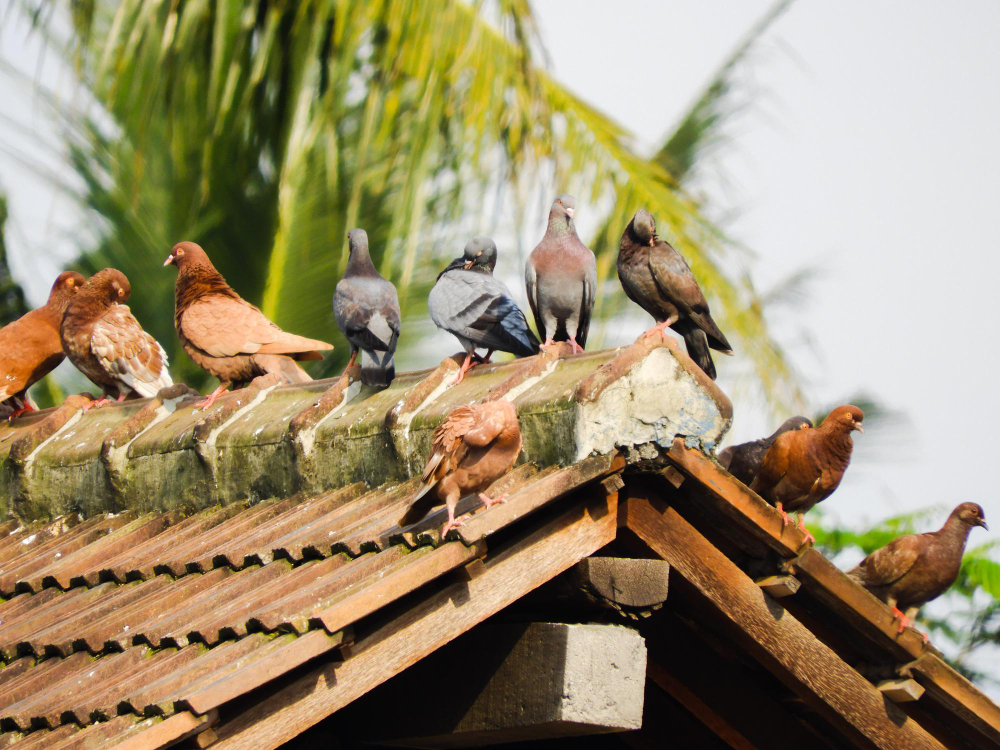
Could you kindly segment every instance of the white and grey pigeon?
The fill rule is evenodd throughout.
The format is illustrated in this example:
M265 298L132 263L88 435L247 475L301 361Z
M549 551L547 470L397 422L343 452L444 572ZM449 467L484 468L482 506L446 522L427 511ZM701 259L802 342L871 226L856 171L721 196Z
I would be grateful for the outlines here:
M550 210L545 235L530 255L526 263L525 278L528 299L539 334L546 346L559 341L569 341L573 354L585 348L595 296L597 277L596 259L593 252L582 243L577 234L574 222L575 200L572 196L564 194L556 198Z
M428 305L431 318L438 327L455 335L465 348L467 355L455 383L460 383L473 364L473 357L486 364L494 351L506 351L520 357L535 355L539 349L539 342L529 328L525 317L507 286L493 276L497 258L497 247L491 238L479 235L473 238L466 246L462 257L456 258L440 273L428 297ZM487 348L486 357L480 357L474 353L476 348Z
M348 232L349 248L349 259L343 278L338 282L333 299L333 308L338 327L350 344L351 356L348 367L354 364L360 349L361 355L361 380L364 385L383 388L389 386L395 374L393 358L400 330L400 309L396 290L393 284L381 276L375 268L369 254L367 233L363 229L357 228Z

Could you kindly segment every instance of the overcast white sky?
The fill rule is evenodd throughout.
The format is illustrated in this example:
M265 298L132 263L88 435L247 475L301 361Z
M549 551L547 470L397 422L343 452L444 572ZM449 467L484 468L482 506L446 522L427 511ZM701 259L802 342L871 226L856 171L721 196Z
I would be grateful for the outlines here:
M852 523L936 504L950 507L969 498L985 505L987 517L1000 519L1000 503L978 469L993 464L992 426L996 419L993 314L1000 193L1000 149L996 135L1000 109L1000 44L1000 5L993 0L964 0L954 3L843 0L835 4L801 0L776 23L756 51L743 76L756 94L755 105L728 125L729 142L714 158L727 180L718 198L738 216L727 229L759 254L751 269L761 288L806 265L822 270L805 306L775 322L802 371L809 400L818 407L864 389L909 416L909 425L890 434L858 436L855 463L840 491L823 506ZM655 0L539 0L534 4L556 76L573 90L633 130L639 143L652 151L747 30L771 5L766 0L675 2ZM62 232L77 230L78 216L43 181L20 167L8 151L35 149L48 132L44 112L7 76L0 76L0 101L31 129L20 133L0 122L0 182L10 195L13 216L9 234L14 270L36 300L43 296L67 248ZM22 22L0 24L0 57L35 71L37 57ZM747 439L771 430L753 398L736 399L733 439ZM720 383L728 391L734 366L722 361ZM41 69L49 85L61 78L52 65ZM624 343L642 329L638 324L614 337ZM811 347L799 339L803 330L813 339ZM578 211L584 226L587 206Z

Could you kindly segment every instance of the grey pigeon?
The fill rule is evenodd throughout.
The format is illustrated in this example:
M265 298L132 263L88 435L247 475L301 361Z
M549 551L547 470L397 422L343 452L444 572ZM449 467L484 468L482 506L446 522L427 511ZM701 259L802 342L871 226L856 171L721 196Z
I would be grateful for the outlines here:
M579 240L574 222L575 200L572 196L564 194L556 198L549 212L546 233L526 261L525 278L528 299L539 334L547 345L559 341L569 341L574 353L585 348L595 296L597 273L595 255Z
M474 356L482 362L488 362L493 351L505 351L520 356L531 356L539 351L539 343L529 328L523 313L514 300L510 290L492 274L498 257L496 245L489 237L475 236L466 246L462 257L454 259L440 274L428 297L428 305L431 318L438 327L455 335L466 350L467 355L455 384L461 382L465 374L473 365ZM475 353L476 347L488 349L486 358L479 358Z
M801 416L788 418L771 436L728 447L720 452L718 460L720 465L736 478L749 487L759 471L762 462L769 448L782 433L798 429L813 427L811 420Z
M902 536L870 554L855 568L848 572L848 576L863 586L892 609L895 618L899 620L899 634L903 631L924 604L942 594L955 583L960 573L961 563L968 536L973 527L978 526L988 530L982 507L975 503L965 502L956 507L940 530L927 533Z
M343 278L338 282L333 299L333 308L338 327L351 345L351 356L348 367L354 364L360 349L361 355L361 380L364 385L387 388L395 374L393 358L400 330L400 309L395 286L376 271L369 254L366 230L355 228L348 233L350 257Z
M635 214L622 236L617 264L619 278L628 297L654 317L658 324L649 331L658 330L661 334L668 325L684 338L689 355L710 378L715 379L716 371L709 349L715 349L726 354L732 354L731 346L712 318L707 302L685 259L667 242L657 237L654 219L648 211L641 210Z

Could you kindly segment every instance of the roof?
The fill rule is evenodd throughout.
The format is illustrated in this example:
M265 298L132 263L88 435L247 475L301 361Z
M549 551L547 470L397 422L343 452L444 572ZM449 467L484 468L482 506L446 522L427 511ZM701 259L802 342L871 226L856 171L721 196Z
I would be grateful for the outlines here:
M353 737L373 722L355 720L367 704L386 727L394 720L383 708L389 680L418 702L470 689L461 678L426 689L409 667L446 657L458 638L492 618L574 617L563 603L547 604L542 586L591 555L659 558L670 563L669 596L659 609L630 614L648 649L643 730L601 738L600 747L655 747L666 732L680 745L700 747L1000 747L1000 710L910 629L898 635L888 608L837 570L770 506L717 465L712 456L731 420L730 403L670 341L647 337L630 347L567 357L564 350L525 360L474 369L460 386L448 387L458 362L451 357L434 370L399 376L389 392L362 390L354 374L304 387L272 388L266 382L226 397L218 411L195 413L183 393L80 415L77 401L0 430L0 481L9 500L0 535L0 748L164 748L183 741L213 748L275 748L314 726L330 724L338 737ZM476 497L463 498L458 512L474 514L442 541L443 508L406 530L395 525L412 494L432 430L455 404L509 397L517 407L526 442L522 462L490 491L510 493L507 503L485 510Z

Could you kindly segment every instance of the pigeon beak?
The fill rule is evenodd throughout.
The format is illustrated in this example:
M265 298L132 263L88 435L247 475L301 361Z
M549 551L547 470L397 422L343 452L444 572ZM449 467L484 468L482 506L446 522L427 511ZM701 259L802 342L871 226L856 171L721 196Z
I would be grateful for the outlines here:
M172 254L164 261L163 266L165 266L173 264L175 259L173 254Z
M977 525L981 526L983 528L988 531L989 530L987 524L985 520L981 518L980 517L977 521Z
M864 434L864 430L861 424L856 422L853 425L853 429L854 429Z
M572 218L575 212L575 209L567 207L564 208L564 209L567 215L571 218Z

